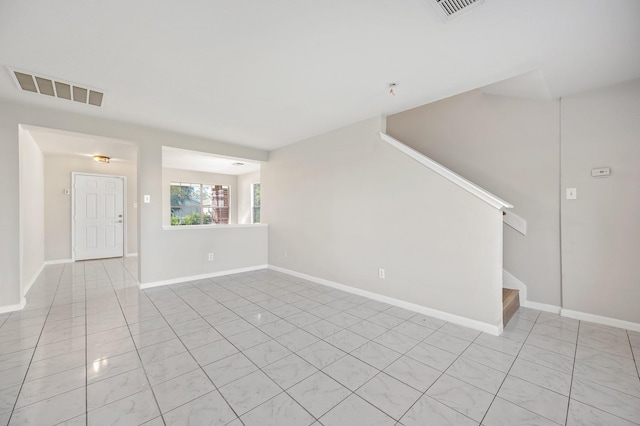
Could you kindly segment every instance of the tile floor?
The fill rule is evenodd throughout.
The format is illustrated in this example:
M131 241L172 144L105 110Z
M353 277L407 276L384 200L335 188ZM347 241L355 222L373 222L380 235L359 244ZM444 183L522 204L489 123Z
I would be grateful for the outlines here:
M521 308L500 338L272 271L259 271L139 291L130 271L135 269L135 261L116 259L46 267L30 292L25 310L0 316L0 424L135 425L367 425L640 425L640 333L586 323Z

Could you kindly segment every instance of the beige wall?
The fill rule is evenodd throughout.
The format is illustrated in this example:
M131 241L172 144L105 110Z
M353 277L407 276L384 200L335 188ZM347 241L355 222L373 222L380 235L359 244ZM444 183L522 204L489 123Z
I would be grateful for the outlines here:
M43 208L43 203L45 191L44 162L44 156L31 135L27 130L20 129L20 207L19 224L22 244L21 249L21 296L25 295L36 279L43 265L45 259L44 242L46 238L45 233L45 216ZM17 226L17 216L13 221L14 226Z
M163 209L162 213L163 217L163 226L170 226L171 222L170 205L170 186L171 182L214 184L229 186L229 224L238 224L238 181L237 176L221 174L167 168L163 168L162 176L163 182Z
M238 175L238 223L245 224L250 224L252 219L252 184L256 183L260 183L260 171Z
M562 99L562 188L577 187L577 200L567 200L562 196L562 254L563 276L563 308L632 322L640 323L640 87L640 79L630 82ZM607 178L591 178L591 168L611 167L611 176Z
M45 185L44 207L45 215L45 257L46 261L67 260L72 258L72 239L71 235L72 196L63 194L65 189L72 191L72 173L75 172L126 177L126 245L124 249L125 254L132 254L137 253L137 209L133 207L137 200L137 172L135 163L113 162L106 164L100 164L93 161L89 158L70 155L46 155L44 163Z
M530 301L559 306L561 302L560 275L559 184L559 102L529 100L481 94L477 90L387 117L387 133L514 205L513 212L527 220L527 236L523 235L508 226L504 226L504 268L526 285Z
M269 264L456 315L495 327L501 323L502 219L500 212L380 140L381 119L371 119L270 152L270 160L261 169L262 218L269 226ZM386 279L378 279L378 268L386 269Z

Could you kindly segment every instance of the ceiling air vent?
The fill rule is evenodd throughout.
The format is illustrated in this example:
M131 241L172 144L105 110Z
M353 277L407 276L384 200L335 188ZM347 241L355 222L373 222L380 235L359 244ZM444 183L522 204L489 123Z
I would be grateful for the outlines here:
M435 0L438 6L438 9L445 15L447 19L451 19L456 17L483 3L483 0Z
M22 90L67 100L71 100L81 103L101 107L104 96L104 92L90 88L84 87L52 78L40 76L36 76L31 73L8 68L17 86Z

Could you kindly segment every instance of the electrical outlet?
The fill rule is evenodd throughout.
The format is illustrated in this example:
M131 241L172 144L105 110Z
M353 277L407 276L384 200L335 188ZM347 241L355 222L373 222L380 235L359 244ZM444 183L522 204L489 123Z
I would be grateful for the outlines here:
M575 188L566 188L566 199L569 200L573 200L577 199L577 189Z
M380 268L378 272L378 275L380 279L385 279L385 269Z
M214 255L213 253L209 253L208 255L208 259L209 261L213 261L214 259Z
M286 259L288 256L288 252L286 251L284 251L283 254Z

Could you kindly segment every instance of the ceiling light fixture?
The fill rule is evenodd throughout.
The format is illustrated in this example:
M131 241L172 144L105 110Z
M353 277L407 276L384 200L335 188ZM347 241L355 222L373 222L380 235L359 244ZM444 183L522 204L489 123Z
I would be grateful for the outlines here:
M94 155L93 158L94 162L105 164L111 163L110 162L110 157L98 155Z

